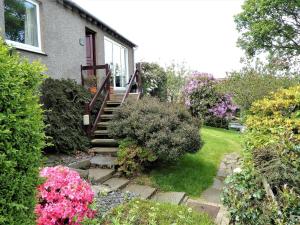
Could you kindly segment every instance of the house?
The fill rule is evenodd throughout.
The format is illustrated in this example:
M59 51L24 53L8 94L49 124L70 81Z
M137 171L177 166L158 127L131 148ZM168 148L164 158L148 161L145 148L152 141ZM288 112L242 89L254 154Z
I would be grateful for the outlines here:
M125 90L125 88L130 76L134 73L134 50L137 46L132 42L109 26L101 21L77 4L70 0L0 0L0 35L5 39L6 43L16 48L20 55L26 57L30 60L39 60L48 67L47 74L53 78L68 78L75 79L78 83L82 83L81 70L81 65L98 65L109 64L112 71L114 87L115 90ZM98 84L104 75L101 71L91 70L86 72L85 76L97 73L98 80Z

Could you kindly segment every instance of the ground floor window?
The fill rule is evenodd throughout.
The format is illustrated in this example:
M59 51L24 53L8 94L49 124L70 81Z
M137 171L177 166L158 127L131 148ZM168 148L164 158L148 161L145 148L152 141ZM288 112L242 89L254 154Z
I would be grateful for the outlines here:
M106 37L105 38L105 63L109 64L111 68L113 75L114 79L113 84L114 82L114 87L118 89L118 88L123 89L125 88L128 81L128 53L127 48L116 42Z
M37 2L33 0L4 0L5 12L5 35L6 41L16 47L23 48L31 50L36 50L40 49L40 30L39 19L40 21L39 14L39 6Z

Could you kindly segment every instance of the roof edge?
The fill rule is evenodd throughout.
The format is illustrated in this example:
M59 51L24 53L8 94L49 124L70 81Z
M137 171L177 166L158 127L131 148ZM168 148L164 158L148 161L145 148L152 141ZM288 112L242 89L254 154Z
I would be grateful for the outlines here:
M112 36L123 43L128 45L133 48L138 47L137 45L126 38L111 27L106 24L99 19L97 18L85 9L83 8L79 5L71 0L57 0L57 2L71 9L72 10L76 9L81 17L86 18L88 21L97 26L103 31L108 34Z

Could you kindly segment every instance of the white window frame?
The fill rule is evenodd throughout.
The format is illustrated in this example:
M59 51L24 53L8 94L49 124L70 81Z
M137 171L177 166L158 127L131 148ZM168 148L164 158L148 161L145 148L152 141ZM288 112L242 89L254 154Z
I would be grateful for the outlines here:
M27 44L22 43L6 39L6 43L16 48L25 50L44 54L43 50L42 52L41 43L41 37L40 20L40 7L38 2L33 0L23 0L30 3L36 6L37 20L37 24L38 42L38 47Z
M126 72L125 70L126 74L126 82L130 81L129 80L129 75L128 58L128 48L125 46L121 44L106 36L104 36L104 40L107 41L111 42L114 45L116 45L124 49L125 51L125 57L124 55L125 62ZM114 82L114 89L117 90L126 90L127 87L126 86L124 87L116 87L115 84L115 80ZM104 54L106 54L105 52ZM105 45L105 42L104 43ZM105 47L104 48L105 50ZM113 58L113 55L112 56Z

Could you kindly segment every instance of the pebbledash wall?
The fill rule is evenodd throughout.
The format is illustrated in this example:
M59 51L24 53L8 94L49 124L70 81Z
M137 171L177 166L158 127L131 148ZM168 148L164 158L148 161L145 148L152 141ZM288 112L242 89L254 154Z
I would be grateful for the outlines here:
M85 40L85 36L86 28L96 32L96 64L105 64L104 41L105 36L119 43L128 49L128 64L129 76L134 73L134 49L135 45L126 39L125 43L102 30L99 26L94 24L84 17L76 10L70 6L64 4L64 1L50 0L39 0L41 36L41 46L43 54L26 51L19 49L20 55L26 57L31 61L35 60L39 60L48 67L46 74L53 78L69 78L74 79L79 83L81 82L80 69L80 65L86 65L86 46L80 44L80 39ZM4 39L5 28L4 17L4 0L0 0L0 22L1 34ZM115 37L119 35L114 33ZM124 40L123 36L120 40Z

